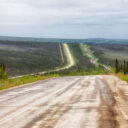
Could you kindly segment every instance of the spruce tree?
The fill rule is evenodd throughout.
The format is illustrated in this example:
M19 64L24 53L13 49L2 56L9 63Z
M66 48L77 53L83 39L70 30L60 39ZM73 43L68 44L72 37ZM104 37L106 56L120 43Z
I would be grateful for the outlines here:
M124 60L123 72L125 75L126 73L126 61Z
M5 66L6 65L2 64L0 66L0 79L7 79L8 77L6 72L5 71Z
M5 71L5 65L3 63L2 66L3 71Z
M128 60L126 63L126 73L128 73Z
M123 70L123 65L121 64L120 69L121 73Z
M118 73L119 71L119 63L117 58L116 57L115 64L115 73Z

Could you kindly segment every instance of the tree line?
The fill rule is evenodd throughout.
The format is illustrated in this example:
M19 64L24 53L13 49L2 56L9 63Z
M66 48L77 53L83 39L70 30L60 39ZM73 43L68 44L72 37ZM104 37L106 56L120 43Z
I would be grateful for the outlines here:
M124 74L128 74L128 61L124 60L123 62L119 62L119 60L117 58L115 61L115 73L123 72Z
M8 77L8 76L5 70L5 65L4 64L0 64L0 79L7 79Z

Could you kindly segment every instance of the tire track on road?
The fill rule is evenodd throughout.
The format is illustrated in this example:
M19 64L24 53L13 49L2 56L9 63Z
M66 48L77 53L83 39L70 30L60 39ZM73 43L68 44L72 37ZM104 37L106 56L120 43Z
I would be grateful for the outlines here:
M44 105L46 105L51 102L47 99L50 99L55 96L61 91L63 91L64 88L64 90L68 88L67 86L69 86L75 84L78 80L79 82L80 78L78 78L68 84L66 87L61 88L55 92L48 94L42 94L44 95L41 94L33 99L33 98L29 98L28 100L27 102L26 100L27 103L22 106L21 106L17 109L13 111L10 111L12 112L5 114L7 115L2 115L4 116L0 118L2 118L0 121L0 125L6 123L7 121L12 119L28 110L30 107L36 104L36 105L40 103L41 103L42 107ZM44 100L45 99L44 103L42 103L42 96ZM33 100L29 101L30 99L31 99Z
M71 86L73 85L69 86L68 91L66 90L65 89L61 95L57 95L56 98L61 97L63 95L65 94L63 93L67 93L66 95L69 97L65 97L64 95L64 99L61 99L63 100L57 102L54 106L52 106L44 113L43 113L38 117L34 120L32 122L36 122L35 126L33 123L30 125L31 124L25 125L27 126L23 128L27 128L28 126L34 128L47 128L54 127L58 121L66 112L70 111L71 107L72 108L70 104L71 104L78 101L80 99L81 95L84 90L84 89L86 86L85 87L81 86L81 80L78 81L74 84L76 85ZM75 88L76 86L77 90ZM70 92L70 97L69 95Z
M78 77L68 77L56 78L56 83L55 80L51 80L46 83L47 89L42 82L42 85L34 85L38 88L27 87L30 91L26 91L26 87L22 88L19 90L16 89L8 91L12 93L11 95L18 96L22 94L17 95L17 93L24 91L22 100L27 100L22 103L22 106L16 106L21 105L19 99L15 97L15 100L10 99L10 102L7 103L9 106L4 108L5 103L1 102L0 103L1 104L0 108L0 115L1 113L0 122L0 128L58 128L114 128L127 128L127 120L121 115L120 111L120 107L125 111L127 106L122 106L124 105L123 101L118 102L121 99L116 99L114 94L119 92L113 88L113 84L115 86L122 87L121 90L127 86L119 85L118 80L111 76L80 76ZM16 103L15 111L11 111L9 107L12 103ZM117 95L121 98L124 98L119 95L127 95L128 91L126 90L123 94ZM10 94L9 96L6 91L5 101L9 98ZM121 106L117 106L117 101ZM127 101L127 99L125 96L125 101ZM0 94L4 96L4 93ZM3 103L3 107L2 107L1 103ZM52 85L52 83L55 84L56 85ZM44 89L45 91L41 93ZM9 115L5 115L5 113L8 114ZM3 114L2 109L4 112ZM32 93L29 92L32 91ZM123 105L120 104L123 103Z

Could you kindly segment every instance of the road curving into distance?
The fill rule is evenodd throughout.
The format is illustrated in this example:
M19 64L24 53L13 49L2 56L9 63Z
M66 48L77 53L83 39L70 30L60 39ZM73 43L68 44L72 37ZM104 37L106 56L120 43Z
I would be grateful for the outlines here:
M66 66L58 68L59 69L55 69L48 71L47 71L36 73L31 74L23 75L12 77L13 78L18 78L23 77L29 75L43 74L52 72L56 71L60 71L63 70L68 69L75 65L75 62L70 51L68 44L64 43L63 42L63 46L64 48L66 53L65 53L67 57L68 63Z
M97 75L95 76L85 76L65 77L53 78L48 80L40 81L15 88L3 91L0 91L0 128L128 128L128 101L128 85L124 82L120 80L116 77L108 75Z
M75 65L75 63L69 48L68 44L64 43L63 45L67 56L68 64L66 66L56 70L57 71L58 70L62 70L70 68Z
M69 44L64 43L63 46L65 50L67 58L68 64L66 66L58 68L58 69L51 70L47 72L41 72L38 74L51 73L49 72L59 71L63 70L68 69L75 65L75 62L73 58L69 48L68 45Z

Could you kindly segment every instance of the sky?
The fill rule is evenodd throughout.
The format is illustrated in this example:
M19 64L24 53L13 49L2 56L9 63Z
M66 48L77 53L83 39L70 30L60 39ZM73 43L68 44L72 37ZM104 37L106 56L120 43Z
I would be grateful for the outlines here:
M81 39L90 38L115 38L128 39L128 0L0 0L0 36L10 36L31 37L54 38L83 38Z

